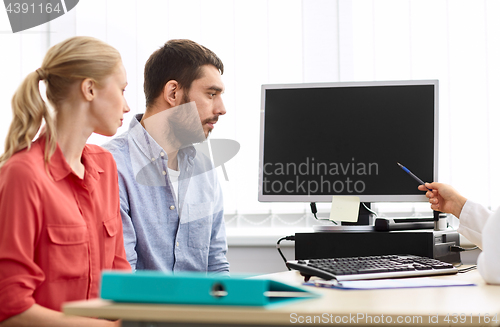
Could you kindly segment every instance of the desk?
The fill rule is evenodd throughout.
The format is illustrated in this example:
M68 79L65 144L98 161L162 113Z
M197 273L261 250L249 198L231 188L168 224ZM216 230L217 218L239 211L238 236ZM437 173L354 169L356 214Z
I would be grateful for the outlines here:
M319 298L295 302L275 308L244 307L132 304L114 303L100 299L67 303L62 310L66 314L114 319L123 319L123 327L178 326L234 326L241 325L248 326L323 325L345 325L376 326L393 325L416 326L457 326L500 325L500 286L487 285L476 270L470 272L456 275L433 277L437 278L458 279L476 283L479 286L406 289L369 290L368 291L342 290L319 288L313 288L324 296ZM297 271L290 271L262 276L268 278L297 285L304 281ZM490 318L497 314L498 323L484 318L487 313ZM462 320L455 315L465 314Z

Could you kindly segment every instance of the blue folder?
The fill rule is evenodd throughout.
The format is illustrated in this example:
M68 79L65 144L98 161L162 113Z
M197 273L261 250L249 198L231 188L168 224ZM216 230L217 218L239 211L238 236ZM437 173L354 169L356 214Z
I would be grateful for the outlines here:
M110 271L106 271L102 273L101 290L101 298L117 302L138 303L190 304L197 305L223 305L246 306L266 306L284 303L294 300L319 297L318 294L299 287L268 279L253 279L238 277L227 277L197 273L166 273L155 271L138 271L134 273Z

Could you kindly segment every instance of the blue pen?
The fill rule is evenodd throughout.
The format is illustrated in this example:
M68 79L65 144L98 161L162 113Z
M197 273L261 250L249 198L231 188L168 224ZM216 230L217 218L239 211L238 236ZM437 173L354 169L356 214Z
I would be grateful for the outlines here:
M425 182L424 182L419 178L415 175L408 169L404 166L398 162L396 163L407 173L413 178L417 181L422 185L425 185ZM430 191L432 191L432 189L426 188Z

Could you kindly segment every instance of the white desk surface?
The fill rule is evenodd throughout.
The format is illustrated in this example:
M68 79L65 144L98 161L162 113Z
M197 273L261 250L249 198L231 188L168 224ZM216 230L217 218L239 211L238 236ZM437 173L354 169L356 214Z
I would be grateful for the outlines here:
M249 307L134 304L115 303L99 299L85 301L71 302L64 305L63 312L67 314L114 319L121 319L125 321L137 321L203 324L228 324L232 326L243 324L260 325L303 325L344 325L349 324L365 326L397 325L412 326L445 326L453 325L457 326L500 325L500 286L489 285L484 282L478 272L475 270L467 273L435 277L431 278L458 279L476 283L476 286L372 290L344 290L320 288L314 288L314 291L321 293L323 297L299 301L273 308ZM304 280L296 270L261 276L292 284L299 285ZM490 320L496 315L498 322Z

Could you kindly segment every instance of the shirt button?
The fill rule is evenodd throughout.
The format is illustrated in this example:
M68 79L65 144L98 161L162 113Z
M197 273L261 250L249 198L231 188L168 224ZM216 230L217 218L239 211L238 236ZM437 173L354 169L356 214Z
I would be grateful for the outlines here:
M169 208L170 210L174 210L175 208L174 204L173 206L172 204Z
M179 242L176 242L176 246L179 247Z
M164 157L165 154L162 152L160 153L161 157Z
M151 157L151 161L155 161L155 160L154 156L152 159Z
M163 171L162 174L165 175L168 173L165 171Z

